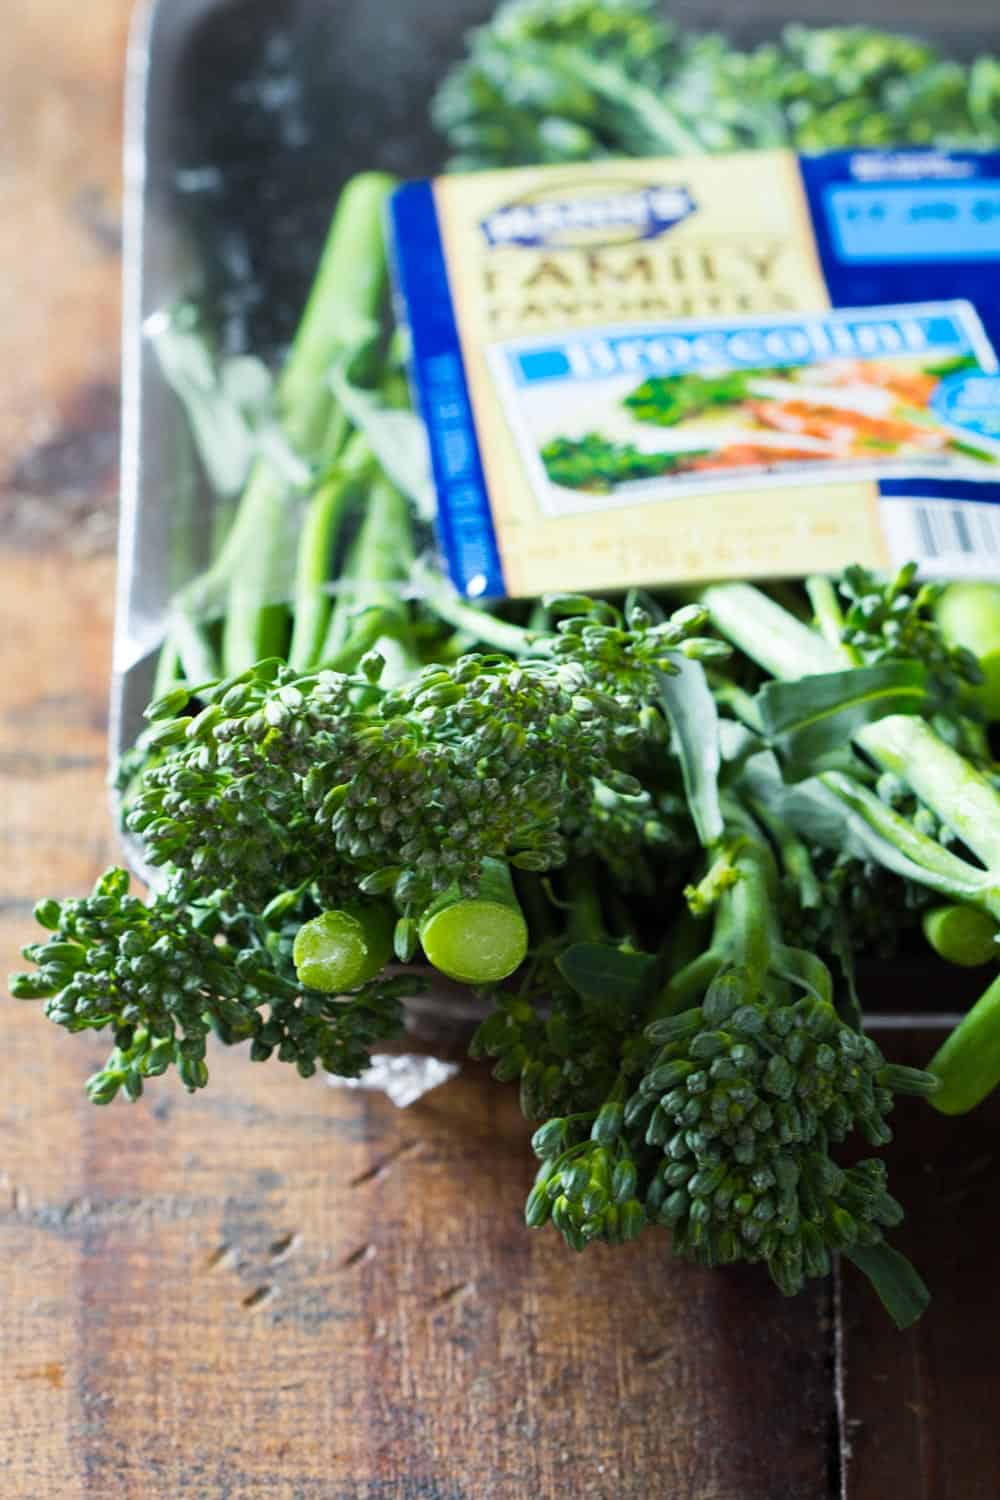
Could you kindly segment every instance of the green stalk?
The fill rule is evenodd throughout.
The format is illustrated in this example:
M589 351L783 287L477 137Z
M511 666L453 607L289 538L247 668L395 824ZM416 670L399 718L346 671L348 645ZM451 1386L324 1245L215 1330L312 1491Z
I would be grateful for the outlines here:
M669 980L651 1009L648 1017L649 1021L663 1019L688 1009L699 1001L721 969L725 956L713 947L691 960Z
M223 670L226 675L243 673L261 659L285 654L288 617L287 608L273 597L281 592L276 563L281 554L283 535L290 523L286 507L287 483L263 460L258 460L251 474L230 539L244 533L240 523L245 521L246 545L227 582L223 635Z
M354 591L357 568L357 537L351 543L336 581L336 591L331 603L331 612L327 620L326 631L319 653L320 662L325 666L329 666L345 647L355 631L359 613Z
M351 631L344 642L334 654L323 659L320 664L323 669L345 673L352 673L365 655L377 648L387 650L390 641L397 641L400 632L405 632L407 623L398 611L377 607L373 607L354 617ZM407 674L413 669L408 646L402 646L403 657L408 664Z
M150 702L155 702L185 683L185 676L171 626L159 651L152 690L150 696Z
M799 893L799 904L806 909L816 909L821 905L822 895L807 846L782 818L777 817L767 805L755 799L752 804L753 814L767 832L775 846L784 869L795 882Z
M676 914L668 932L664 947L665 959L672 974L679 973L691 963L701 956L704 950L705 920L695 916L684 901Z
M923 932L931 948L946 961L962 967L978 967L1000 958L1000 925L992 915L973 907L961 904L951 904L934 908L923 915L922 922Z
M761 989L770 967L772 955L780 946L774 915L776 872L773 857L750 820L740 814L726 825L726 839L718 847L736 872L736 879L719 891L715 908L715 918L710 946L671 977L651 1010L649 1020L667 1018L697 1002L721 970L730 965L743 969L748 981L748 1001Z
M566 898L567 912L565 935L569 943L598 943L607 942L608 938L596 882L596 868L591 860L578 860L570 863L565 869L563 883Z
M358 534L354 560L355 599L360 606L380 605L400 607L399 585L407 580L412 566L414 553L409 502L390 480L381 475L376 478L367 497L364 520Z
M757 705L752 695L721 673L707 669L706 675L714 697L719 704L729 708L735 718L757 734L763 734L763 727Z
M526 871L516 870L511 872L518 900L527 921L532 945L534 949L556 936L556 928L554 908L550 902L542 879L539 875Z
M840 772L824 772L818 779L854 817L861 819L882 842L881 861L902 876L920 880L930 888L959 901L971 903L988 912L997 912L1000 907L1000 882L987 871L983 871L956 856L934 839L922 834L908 821L852 777ZM910 863L902 868L893 862L894 850Z
M391 958L394 915L388 903L376 901L351 903L342 908L325 911L299 928L293 943L293 960L299 980L307 987L331 994L343 994L374 978Z
M773 911L775 875L773 857L757 838L743 838L731 857L738 879L719 896L713 948L725 954L727 961L746 971L752 993L759 992L770 966L772 954L778 943Z
M218 656L209 639L206 627L197 620L192 613L182 606L174 609L170 630L170 642L177 655L185 681L192 685L209 682L218 679L221 674Z
M1000 794L970 762L942 741L925 721L915 716L892 715L867 726L856 736L857 743L884 769L900 774L916 794L989 868L1000 869Z
M417 579L423 600L442 620L473 637L477 641L513 656L523 655L537 648L536 637L531 631L498 618L477 606L467 603L446 584L426 570L418 570Z
M381 216L394 180L383 174L367 173L353 178L342 191L313 286L299 328L276 386L276 405L284 434L292 449L309 463L322 459L336 407L326 377L335 360L355 354L374 339L386 280ZM191 593L191 598L212 597L221 585L229 588L222 663L227 674L242 672L282 646L286 614L274 601L275 581L274 558L280 555L288 527L287 480L263 457L254 466L234 523L218 560Z
M852 664L857 664L856 654L845 645L842 639L844 618L832 579L824 575L815 575L806 579L805 588L813 608L816 624L822 636L829 646Z
M1000 1084L1000 975L999 975L942 1045L926 1067L940 1080L941 1088L929 1097L933 1107L944 1114L960 1114L972 1109Z
M713 585L697 591L695 596L709 611L715 625L724 636L774 677L792 679L834 671L844 665L836 653L814 630L799 621L760 590L749 584L734 583Z
M412 567L414 552L409 504L405 496L380 472L375 478L366 498L364 517L341 581L342 589L334 607L318 657L323 665L336 667L356 637L359 611L369 610L371 616L379 615L386 627L367 649L378 648L387 660L382 680L387 687L406 679L419 665L409 635L409 622L401 591Z
M471 984L495 983L509 976L523 961L528 949L528 929L515 893L508 866L502 861L485 859L476 894L470 897L454 886L430 904L419 922L419 937L428 961L448 977Z
M356 432L349 440L339 461L311 500L300 534L293 611L293 631L288 657L290 665L298 672L309 672L321 659L332 608L331 594L328 587L332 555L346 514L372 464L371 454L364 437Z
M888 855L895 847L925 870L924 883L1000 920L1000 882L993 873L1000 869L1000 794L967 760L943 742L921 718L890 716L861 728L854 740L883 769L899 774L923 802L958 835L987 868L977 886L962 892L958 882L967 881L972 868L918 833L852 779L829 772L821 780L885 839ZM836 668L838 656L816 633L809 631L750 585L713 585L701 594L720 631L775 676L795 678ZM998 977L939 1050L929 1067L943 1082L931 1103L944 1113L959 1113L972 1108L1000 1082L1000 981Z

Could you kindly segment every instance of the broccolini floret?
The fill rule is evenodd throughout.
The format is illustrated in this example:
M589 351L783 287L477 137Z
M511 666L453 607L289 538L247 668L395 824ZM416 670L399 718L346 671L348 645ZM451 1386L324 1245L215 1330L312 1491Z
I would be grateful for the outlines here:
M686 33L662 20L652 0L507 0L488 24L469 33L467 57L448 74L434 101L434 118L455 152L453 165L464 170L536 162L567 162L611 156L650 156L791 146L807 151L914 144L989 149L1000 141L1000 61L986 54L968 66L947 58L927 42L865 26L785 27L778 40L742 51L718 33Z
M807 1277L827 1274L831 1252L855 1253L893 1314L903 1323L916 1316L927 1295L911 1268L884 1245L884 1230L898 1224L903 1212L887 1192L884 1167L875 1159L845 1168L834 1162L832 1150L857 1130L875 1147L892 1138L886 1119L897 1091L930 1095L937 1083L929 1074L888 1065L875 1043L837 1015L832 974L814 954L783 944L776 905L778 885L773 856L753 822L731 806L724 858L733 878L714 884L716 914L708 947L668 980L645 1030L645 1053L635 1038L621 1051L621 1076L598 1111L550 1120L536 1132L535 1147L543 1162L525 1212L529 1226L538 1227L550 1218L575 1250L598 1238L612 1243L635 1236L645 1224L671 1227L674 1252L709 1265L764 1260L782 1292L795 1293Z
M290 937L246 913L227 908L215 900L194 904L172 888L147 903L130 894L128 872L113 868L99 878L89 898L40 902L36 919L53 934L46 943L26 946L23 955L38 967L35 973L16 976L11 985L15 999L44 999L47 1018L71 1031L110 1030L116 1045L107 1063L86 1085L93 1103L108 1104L122 1089L131 1100L142 1094L144 1082L174 1066L188 1091L208 1083L207 1038L212 1032L227 1046L249 1041L251 1057L260 1062L274 1055L308 1078L319 1069L354 1077L366 1069L372 1042L397 1036L402 1030L401 995L414 992L412 982L385 978L340 998L302 987L290 962Z

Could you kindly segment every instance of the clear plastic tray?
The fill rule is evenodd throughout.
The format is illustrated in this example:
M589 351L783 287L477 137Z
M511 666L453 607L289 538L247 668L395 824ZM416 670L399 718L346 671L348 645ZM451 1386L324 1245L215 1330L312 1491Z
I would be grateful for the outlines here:
M149 316L188 297L210 308L224 352L275 355L292 334L340 185L355 171L373 166L405 176L425 175L440 166L443 148L428 122L428 102L445 68L462 53L464 32L493 13L492 0L159 0L136 13L129 52L126 120L122 467L119 578L113 669L110 752L116 756L134 741L150 689L169 599L206 561L213 528L213 498L198 464L181 408L163 378L144 328ZM949 1026L982 987L982 978L922 960L871 967L864 977L871 1024ZM674 20L691 27L722 26L740 42L760 41L788 19L841 23L873 19L863 0L800 0L793 10L770 0L735 15L691 1L668 7ZM968 56L995 25L994 0L963 0L943 14L927 0L879 17L883 24L910 28ZM443 986L414 1004L413 1021L428 1036L468 1031L476 1018L475 1001ZM126 855L143 876L140 850L126 839Z

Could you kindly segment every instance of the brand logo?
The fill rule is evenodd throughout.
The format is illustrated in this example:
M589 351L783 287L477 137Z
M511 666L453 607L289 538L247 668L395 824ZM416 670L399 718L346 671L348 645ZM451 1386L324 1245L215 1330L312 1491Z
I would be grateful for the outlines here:
M867 182L889 180L919 181L927 179L944 180L970 178L978 175L979 169L975 161L955 157L946 152L938 150L900 150L854 152L849 159L849 172L856 181Z
M559 197L525 197L499 207L480 221L483 232L490 247L586 247L652 239L660 236L691 215L697 206L686 186L641 186L608 183L602 191L594 191L596 184L590 183L586 192L575 194L564 187Z

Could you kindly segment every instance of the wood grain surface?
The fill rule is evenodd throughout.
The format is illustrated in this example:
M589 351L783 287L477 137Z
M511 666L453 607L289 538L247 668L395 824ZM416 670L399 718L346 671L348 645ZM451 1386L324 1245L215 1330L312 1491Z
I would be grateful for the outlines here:
M0 1003L6 1070L0 1114L0 1488L3 1500L716 1500L988 1500L1000 1494L995 1268L997 1108L949 1123L914 1105L902 1108L890 1167L910 1215L901 1239L934 1287L935 1303L919 1329L900 1337L853 1274L787 1302L756 1272L707 1273L670 1263L665 1235L573 1258L552 1234L526 1234L520 1213L530 1173L527 1133L511 1094L474 1067L412 1109L215 1053L211 1088L193 1099L163 1080L137 1105L94 1110L81 1087L103 1048L47 1026L35 1004ZM114 566L111 545L117 367L119 90L127 0L21 0L5 9L0 73L0 343L4 354L0 430L0 963L15 967L37 894L82 892L116 852L102 784ZM932 1039L917 1036L895 1050L922 1059Z

